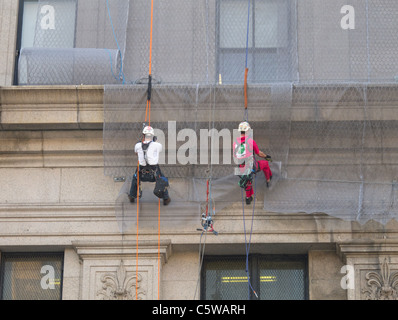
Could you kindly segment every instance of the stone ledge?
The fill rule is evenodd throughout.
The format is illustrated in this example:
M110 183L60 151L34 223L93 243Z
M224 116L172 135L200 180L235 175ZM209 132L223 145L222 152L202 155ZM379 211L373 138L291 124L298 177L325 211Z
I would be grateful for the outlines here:
M103 129L104 115L104 86L91 86L81 85L79 86L22 86L0 87L0 130L58 130L62 129L77 130ZM344 90L336 95L340 97L335 102L330 92L336 89L333 84L294 84L292 95L293 99L291 117L292 121L312 121L316 120L341 121L364 121L364 103L358 96L358 84L348 84L338 84L339 89ZM368 84L368 102L366 106L366 115L368 120L384 121L398 120L398 85L391 83L384 84ZM265 117L269 117L272 108L269 85L252 85L250 89L257 95L253 103L253 109L266 109L270 111L265 113ZM165 86L159 85L160 89L169 90L178 96L181 91L193 86ZM232 86L220 86L217 90L228 90ZM176 108L185 108L181 102L176 104ZM261 91L261 102L257 100ZM316 110L314 104L315 97L317 99ZM269 122L270 118L262 120Z
M67 242L71 239L88 238L99 236L108 239L121 236L118 227L113 204L109 203L96 204L92 203L70 203L68 204L36 205L18 205L12 204L0 206L0 233L8 243L11 238L17 238L23 242L29 242L33 239L40 241L57 236ZM252 238L253 245L264 243L274 243L329 244L338 243L338 252L345 250L358 250L363 247L366 249L370 243L385 243L398 241L398 232L394 225L377 228L377 226L365 227L338 219L323 215L291 214L274 214L265 212L256 215ZM215 228L219 232L219 236L208 235L207 242L214 245L222 245L228 242L244 243L244 231L241 213L238 220L238 212L230 211L217 214ZM175 245L197 245L200 235L196 228L200 226L199 216L197 221L184 222L182 217L177 225L169 224L163 220L161 224L161 235L171 239ZM140 225L140 239L150 240L157 236L157 220L152 226ZM136 233L135 224L123 236L126 241L134 241ZM378 239L382 231L388 239ZM227 219L231 215L235 216L235 219ZM375 244L373 248L379 248Z
M386 239L360 240L352 240L348 242L337 243L336 248L337 253L340 255L343 261L347 260L347 257L357 257L355 258L363 257L367 259L371 256L387 255L391 255L398 256L398 239Z
M68 130L85 129L102 129L103 125L103 86L15 86L0 88L0 108L1 116L0 129L5 130L38 130L40 129L51 130L70 129Z
M127 256L131 257L135 256L137 248L136 241L72 241L72 246L80 258L88 259L91 257L98 259L98 256L108 257L113 256L119 257L123 256ZM172 252L171 240L161 240L161 242L144 240L145 241L139 241L138 246L138 252L141 257L157 257L160 247L160 254L164 262L166 263Z

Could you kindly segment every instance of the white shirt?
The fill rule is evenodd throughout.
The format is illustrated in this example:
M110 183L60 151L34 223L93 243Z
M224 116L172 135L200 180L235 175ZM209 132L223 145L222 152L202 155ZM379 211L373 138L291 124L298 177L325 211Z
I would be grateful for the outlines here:
M157 142L151 142L147 150L146 157L147 155L148 164L151 165L157 165L159 161L159 155L161 151L162 153L162 144L161 144ZM142 148L142 144L141 142L140 142L135 145L135 152L138 154L138 158L140 166L146 166L147 162L145 161L144 152ZM151 141L145 141L143 143L147 144Z

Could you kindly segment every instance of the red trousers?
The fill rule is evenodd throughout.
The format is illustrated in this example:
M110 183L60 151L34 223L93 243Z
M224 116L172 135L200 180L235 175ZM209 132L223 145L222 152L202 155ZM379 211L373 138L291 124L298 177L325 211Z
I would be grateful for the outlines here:
M257 172L258 172L262 171L264 174L267 182L268 181L271 179L272 175L271 169L270 169L268 161L264 160L258 160L260 161L256 161L257 165ZM254 194L254 192L253 187L251 182L249 182L246 187L245 192L246 190L246 197L249 198Z

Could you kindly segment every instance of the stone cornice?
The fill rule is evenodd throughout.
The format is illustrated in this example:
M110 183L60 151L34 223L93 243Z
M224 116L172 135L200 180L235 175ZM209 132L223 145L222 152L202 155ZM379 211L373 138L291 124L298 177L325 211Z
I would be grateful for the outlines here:
M383 239L376 239L358 240L354 239L346 242L336 244L336 251L340 258L345 264L352 265L361 265L362 267L367 266L373 266L381 263L384 261L393 261L397 262L398 252L398 239L394 238L387 238ZM349 291L349 296L353 297L354 293ZM358 297L360 292L355 292Z
M0 87L0 130L51 130L102 129L104 120L103 110L104 86L86 86L22 86ZM358 90L363 87L357 84L346 83L337 85L340 90L335 97L331 91L336 90L336 84L293 84L293 99L291 119L295 121L311 121L314 112L313 108L314 96L317 100L317 110L326 116L330 120L340 121L351 120L363 120L364 103L358 100ZM396 110L398 103L398 85L393 83L368 84L369 91L367 109L367 116L369 120L397 120L398 116ZM263 91L262 95L263 99L260 104L256 102L254 108L265 108L270 97L270 85L253 85L252 90ZM181 85L173 89L177 92L185 89ZM228 86L220 86L216 90L228 90ZM165 86L166 91L173 86ZM332 107L334 112L329 114ZM338 102L339 107L335 108ZM354 94L349 93L354 90Z
M97 259L101 258L124 257L133 257L137 252L137 243L134 241L73 241L72 246L81 259ZM138 241L138 253L141 259L150 258L157 258L159 253L165 263L172 253L171 240L151 241Z
M348 256L351 257L368 257L371 255L375 256L384 255L398 255L398 239L389 239L355 240L356 239L345 242L337 243L336 246L336 250L343 260L346 260Z
M123 237L131 242L136 233L135 224L124 235L119 232L114 203L88 203L60 204L24 205L11 204L0 206L0 236L7 238L17 238L22 242L41 241L46 238L56 237L63 243L67 244L72 240L99 236L105 239L113 239ZM354 252L358 253L369 248L380 250L383 244L397 237L397 229L392 225L383 228L379 225L370 223L364 226L334 218L323 214L312 215L304 214L276 214L258 211L255 216L255 222L252 234L252 243L318 243L329 244L338 243L336 250L342 254ZM207 243L220 244L231 241L229 237L234 237L237 243L244 241L244 234L242 214L237 208L231 208L227 211L218 213L215 220L215 227L220 236L207 235ZM162 238L166 236L176 244L197 244L201 233L196 230L200 225L199 218L196 224L191 217L185 222L183 216L177 216L171 221L161 221L161 232ZM146 222L140 223L140 239L149 240L157 236L157 220L150 225ZM382 233L388 240L379 239ZM358 238L369 239L361 243ZM398 244L395 246L398 252Z
M80 129L102 129L103 123L103 86L16 86L14 87L4 87L0 88L1 114L1 128L4 130L52 130L69 129L73 130Z

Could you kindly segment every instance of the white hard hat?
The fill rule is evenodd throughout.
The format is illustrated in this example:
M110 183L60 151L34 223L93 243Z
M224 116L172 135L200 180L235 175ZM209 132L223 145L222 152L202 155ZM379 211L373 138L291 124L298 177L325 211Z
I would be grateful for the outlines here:
M246 132L250 130L251 128L249 123L247 122L243 122L241 123L240 124L238 130L241 132Z
M154 134L154 129L150 126L146 126L143 130L143 134L145 135L149 135L154 136L155 132Z

